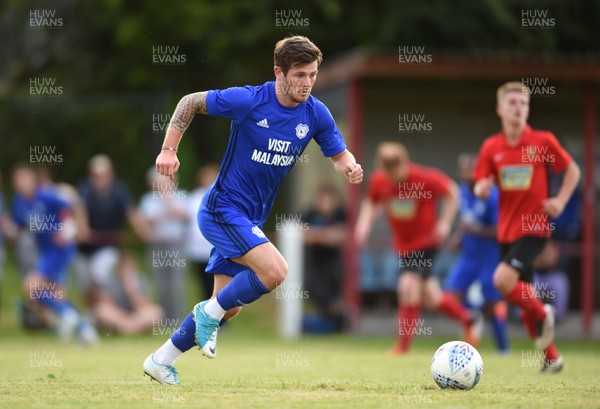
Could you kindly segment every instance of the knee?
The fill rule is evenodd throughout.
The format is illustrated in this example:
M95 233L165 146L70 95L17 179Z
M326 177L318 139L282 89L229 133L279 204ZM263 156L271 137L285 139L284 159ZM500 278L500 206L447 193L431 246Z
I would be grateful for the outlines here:
M423 297L422 296L423 302L423 306L428 310L434 310L437 308L438 304L438 302L431 297L427 296Z
M421 286L420 279L411 273L404 273L401 277L398 284L398 292L400 296L400 299L406 301L403 303L410 303L408 304L416 303L420 302L420 292Z
M281 259L273 263L270 270L269 275L271 279L275 284L275 287L279 285L284 281L287 276L288 272L288 266L286 261L282 257Z
M518 272L516 275L512 272L510 267L505 267L500 265L495 272L493 278L493 282L494 286L498 291L504 295L510 293L516 283L518 279Z
M495 288L503 294L506 294L505 287L506 287L505 280L504 280L500 270L496 270L496 271L493 276L493 284Z

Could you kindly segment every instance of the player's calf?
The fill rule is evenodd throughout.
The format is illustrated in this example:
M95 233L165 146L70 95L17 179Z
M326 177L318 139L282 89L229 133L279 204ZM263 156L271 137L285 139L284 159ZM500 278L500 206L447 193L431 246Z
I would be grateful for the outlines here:
M241 312L242 308L240 305L239 307L235 307L228 310L225 314L222 319L222 321L228 321L232 319L238 315Z

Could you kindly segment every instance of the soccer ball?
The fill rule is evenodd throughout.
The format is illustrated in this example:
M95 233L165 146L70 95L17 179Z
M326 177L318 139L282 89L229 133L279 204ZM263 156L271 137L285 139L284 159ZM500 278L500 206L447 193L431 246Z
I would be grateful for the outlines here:
M475 387L479 381L483 373L483 362L481 357L477 350L471 345L465 342L459 341L452 341L444 344L438 348L433 357L431 363L431 372L434 380L440 388L445 389L447 388L469 390Z

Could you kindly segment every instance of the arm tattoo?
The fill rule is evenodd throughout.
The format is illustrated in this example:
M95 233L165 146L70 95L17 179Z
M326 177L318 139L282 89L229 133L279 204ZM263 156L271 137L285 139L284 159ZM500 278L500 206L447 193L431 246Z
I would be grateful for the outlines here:
M207 97L207 92L196 92L198 93L189 94L183 97L179 102L172 116L169 126L175 128L183 133L188 127L196 113L207 114L207 105L206 101Z

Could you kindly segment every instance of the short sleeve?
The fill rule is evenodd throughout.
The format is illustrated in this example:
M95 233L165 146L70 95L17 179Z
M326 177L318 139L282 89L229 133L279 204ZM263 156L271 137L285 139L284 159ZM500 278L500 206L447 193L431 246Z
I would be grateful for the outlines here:
M432 169L428 171L428 182L431 187L433 193L437 196L444 196L448 194L450 190L452 184L452 180L445 174L441 171L437 169Z
M347 148L344 139L339 130L330 112L324 104L317 100L315 100L315 106L317 118L318 130L317 134L314 136L314 140L318 143L324 156L331 157L343 152Z
M548 146L548 150L550 154L551 168L556 172L564 172L569 165L572 161L572 159L568 152L561 146L559 142L556 138L552 133L546 133L546 142Z
M482 145L479 151L478 158L474 173L474 178L476 182L487 177L492 176L496 177L495 172L490 144L490 140L488 138Z
M40 199L50 207L56 211L56 213L61 213L62 211L69 210L71 206L69 202L59 196L58 192L52 189L39 194Z
M129 190L125 184L121 181L117 181L114 188L114 192L120 205L122 209L123 213L125 213L134 206L134 202L131 194Z
M212 90L208 92L207 99L207 111L209 115L226 117L239 122L247 115L251 108L255 92L254 88L250 87L233 87L222 90Z

